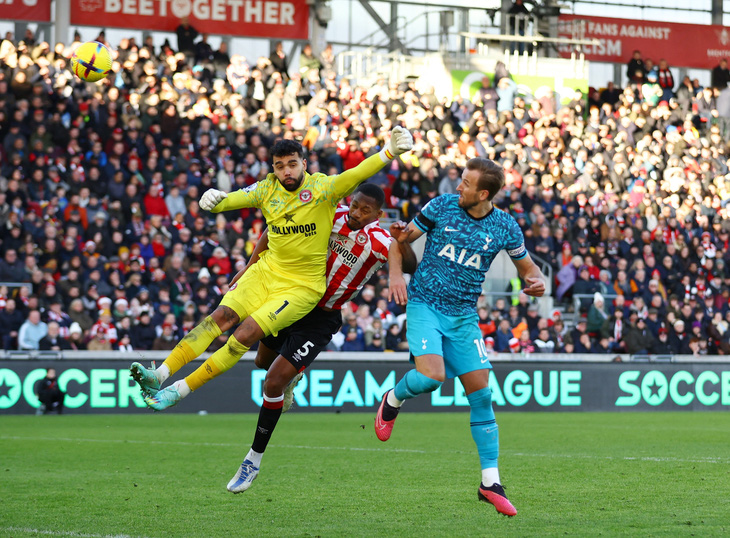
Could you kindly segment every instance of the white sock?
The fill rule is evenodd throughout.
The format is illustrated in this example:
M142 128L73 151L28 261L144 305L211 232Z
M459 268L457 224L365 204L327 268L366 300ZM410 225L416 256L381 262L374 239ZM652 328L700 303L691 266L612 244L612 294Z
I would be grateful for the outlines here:
M163 363L162 365L155 370L155 374L160 384L164 383L170 376L170 370L167 365Z
M498 468L494 467L490 468L482 469L482 484L487 487L489 487L496 483L500 485L500 478Z
M186 381L183 379L175 382L173 385L178 391L181 397L181 398L185 398L192 392Z
M263 455L263 453L256 452L251 448L244 459L252 462L255 467L260 468L261 462Z
M390 390L388 393L386 400L389 405L396 408L400 408L403 403L403 401L396 398L394 394L394 390Z

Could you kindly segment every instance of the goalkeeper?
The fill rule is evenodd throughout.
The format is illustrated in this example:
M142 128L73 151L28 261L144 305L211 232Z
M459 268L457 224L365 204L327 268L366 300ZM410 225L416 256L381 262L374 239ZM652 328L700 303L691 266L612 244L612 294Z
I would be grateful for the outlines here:
M133 363L129 370L145 395L147 405L156 410L163 410L174 405L212 379L231 368L253 344L268 335L275 335L301 318L314 308L326 290L326 267L328 244L335 210L340 199L350 194L359 184L379 171L396 156L410 150L414 144L411 134L403 127L395 127L385 148L356 167L334 176L307 173L303 147L297 142L286 140L276 143L271 150L274 171L263 180L247 188L229 194L215 189L207 190L200 199L200 208L214 213L251 207L261 208L268 225L269 246L262 256L224 296L219 307L181 340L158 369L148 369L139 363ZM161 390L160 385L185 365L203 353L214 339L240 323L225 345L214 353L197 369L188 376ZM264 407L280 410L283 403L283 395L273 398L265 398Z

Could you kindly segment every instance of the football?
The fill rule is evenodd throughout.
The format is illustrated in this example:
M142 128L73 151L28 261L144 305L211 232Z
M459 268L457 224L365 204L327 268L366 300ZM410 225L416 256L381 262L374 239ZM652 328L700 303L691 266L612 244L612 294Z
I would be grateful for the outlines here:
M106 77L111 70L112 64L112 56L111 52L104 44L94 41L81 44L74 52L71 59L73 73L84 81L91 82L96 82Z

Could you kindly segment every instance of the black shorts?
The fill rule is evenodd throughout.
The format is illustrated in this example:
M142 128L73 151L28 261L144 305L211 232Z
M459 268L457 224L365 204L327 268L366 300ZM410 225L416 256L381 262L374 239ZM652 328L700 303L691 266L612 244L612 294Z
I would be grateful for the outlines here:
M333 334L339 331L342 325L342 314L340 310L328 311L316 306L313 310L295 323L279 332L275 338L272 334L260 340L265 346L277 352L285 358L300 372L310 365L318 355L330 342Z

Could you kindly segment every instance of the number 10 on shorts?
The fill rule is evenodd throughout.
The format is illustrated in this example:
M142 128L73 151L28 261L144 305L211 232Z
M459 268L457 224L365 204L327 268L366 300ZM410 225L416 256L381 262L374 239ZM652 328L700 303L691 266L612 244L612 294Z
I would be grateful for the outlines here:
M479 356L482 360L482 364L488 360L488 354L484 340L480 339L474 339L473 341L477 348Z

